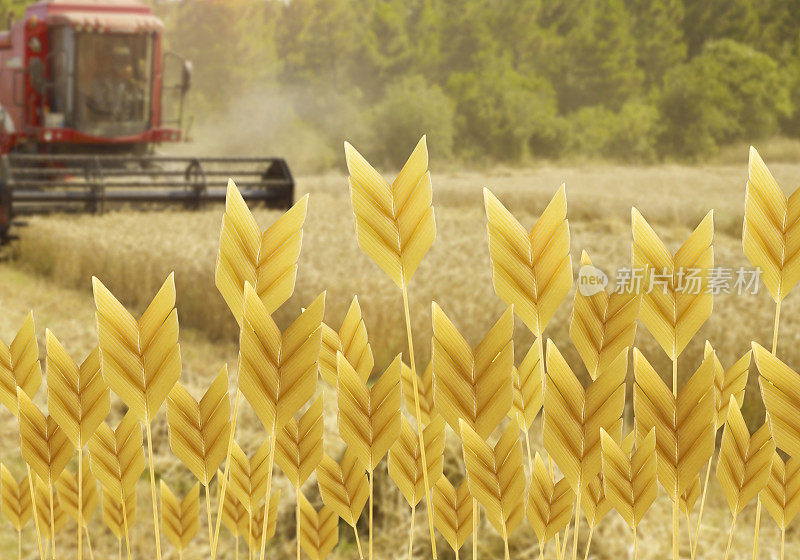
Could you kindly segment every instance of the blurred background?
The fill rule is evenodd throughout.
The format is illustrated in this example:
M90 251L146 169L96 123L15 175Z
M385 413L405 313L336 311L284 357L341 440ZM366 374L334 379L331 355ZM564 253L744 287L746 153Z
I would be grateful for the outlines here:
M327 289L326 321L337 330L353 296L358 295L380 371L399 352L407 352L401 298L395 286L356 246L341 142L347 140L391 180L424 132L429 138L438 238L410 285L411 310L419 363L430 358L430 301L438 302L472 345L476 345L505 308L492 289L481 188L488 186L529 229L561 183L566 181L574 270L583 250L611 277L631 259L630 207L636 205L673 252L711 208L715 210L715 260L719 266L751 268L740 248L749 144L755 145L788 195L800 183L800 1L772 0L289 0L150 1L164 22L167 47L194 62L193 84L187 102L191 142L167 149L181 154L285 156L297 180L297 197L311 192L295 294L275 315L284 327L320 292ZM48 326L77 359L96 345L90 277L95 274L135 313L140 313L171 270L176 272L185 382L197 398L225 362L235 378L237 326L214 286L213 274L223 208L220 204L197 212L114 212L103 215L52 215L29 218L0 268L0 340L8 342L33 308L41 344ZM771 342L774 305L762 286L757 295L724 294L715 298L713 315L680 357L680 377L685 380L699 365L708 339L727 368L750 349L750 341ZM406 556L408 509L381 468L375 521L382 530L376 546L382 559ZM725 543L731 515L713 476L697 558L718 558ZM670 554L670 503L663 492L640 527L639 558L664 558ZM589 558L615 559L632 555L630 532L614 513L597 527ZM800 295L792 293L783 304L778 356L800 368ZM184 492L192 479L170 453L163 413L154 421L159 474ZM572 292L546 331L585 383L589 378L568 338ZM276 538L270 543L271 558L294 553L294 501L283 499ZM151 553L148 483L142 480L133 542L140 559ZM755 505L741 513L730 558L751 559ZM635 342L667 380L671 362L641 324ZM756 375L752 367L743 411L752 429L764 421ZM511 557L525 559L539 555L531 529L524 523L511 538ZM248 409L236 436L250 453L264 440L259 423ZM761 558L778 558L779 530L765 512L761 521ZM336 398L326 399L326 451L337 453ZM455 484L464 472L455 436L449 433L447 474ZM481 558L496 558L503 543L486 523ZM352 532L343 525L334 558L355 558ZM429 558L423 506L419 508L416 556ZM787 531L786 558L800 556L800 533L793 526ZM13 419L0 415L10 428L2 441L2 454L16 454ZM25 9L25 1L0 0L0 21ZM515 340L518 362L533 340L520 323ZM253 209L261 229L278 219L279 210ZM202 526L189 551L199 559L207 550ZM232 538L225 532L222 559L233 559ZM315 505L320 502L313 477L304 493ZM102 537L96 546L116 555L116 541ZM682 517L682 556L689 557L688 530ZM0 537L15 545L16 535L4 524ZM65 555L73 548L71 531L60 542ZM539 420L530 431L535 445L541 446ZM288 495L293 492L282 474L275 481ZM440 539L441 558L453 558ZM581 548L589 533L585 522L581 529ZM27 542L25 552L32 559L36 548Z

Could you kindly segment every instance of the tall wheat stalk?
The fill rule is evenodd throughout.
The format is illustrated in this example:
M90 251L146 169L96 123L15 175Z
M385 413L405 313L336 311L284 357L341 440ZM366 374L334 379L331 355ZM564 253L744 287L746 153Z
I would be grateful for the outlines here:
M0 464L0 509L2 513L9 521L17 532L18 540L18 560L22 559L22 531L32 516L32 505L30 487L26 476L18 482L4 464Z
M510 415L524 434L528 460L529 474L533 473L533 453L529 435L530 427L536 417L543 408L543 402L544 380L543 376L544 366L544 361L539 353L539 345L534 343L530 348L520 364L512 369L513 391L513 400Z
M184 551L191 540L197 533L199 529L199 483L196 483L182 500L178 499L162 479L160 483L161 501L161 519L165 536L178 551L180 560L182 560Z
M80 461L79 468L83 471L77 476L72 474L69 470L65 469L56 482L57 493L62 507L69 517L76 521L79 534L85 531L91 558L93 554L89 534L89 523L99 503L96 478L92 475L87 458Z
M431 494L434 507L434 519L436 527L454 551L457 560L459 556L460 549L473 532L473 500L468 487L468 480L464 479L456 489L446 476L442 475L434 485Z
M297 261L302 246L303 228L307 212L308 194L264 231L260 229L234 182L230 179L226 195L226 207L222 222L215 274L215 285L242 329L243 325L245 285L249 284L255 291L265 308L270 314L290 298L294 291L297 269ZM239 410L240 392L237 387L232 421L223 474L211 555L212 560L216 557L221 515L227 488L231 450L236 431Z
M570 238L565 185L562 184L529 232L488 189L484 189L484 197L493 286L498 296L508 305L513 305L516 314L535 336L539 357L544 356L543 338L545 329L572 286L572 267L570 255ZM551 479L553 475L553 460L547 455ZM560 538L556 535L557 547Z
M408 285L417 268L435 240L436 228L432 198L432 184L429 170L426 137L423 136L391 185L346 141L344 147L349 176L350 193L354 216L356 236L360 247L392 280L402 291L403 303L410 362L416 419L421 418L417 388L417 372L408 297ZM427 473L423 471L430 540L433 560L437 558L432 510ZM418 425L419 446L424 463L428 464L425 455L424 430Z
M779 324L782 301L800 280L800 268L798 264L798 251L800 244L793 234L798 218L800 189L787 198L757 151L751 145L749 156L743 228L743 250L749 261L761 271L760 276L776 305L773 325L772 354L777 355ZM756 515L753 552L753 560L757 557L761 510L761 501L759 496Z
M360 558L363 560L363 553L356 526L358 520L369 498L369 483L365 471L361 466L355 452L347 447L343 456L338 463L328 455L324 455L317 469L318 486L324 503L334 511L338 516L352 527Z
M527 518L535 533L539 542L539 560L543 558L544 545L566 527L572 515L572 509L575 498L575 494L569 482L564 477L555 482L537 451L534 461L534 470L531 477L526 509ZM560 558L559 546L556 542L557 554Z
M673 255L636 208L632 208L631 216L633 237L632 260L633 268L646 271L647 288L642 300L640 316L644 324L670 358L672 362L672 397L678 396L678 358L688 343L711 314L714 298L708 287L708 280L713 263L713 211L709 212L680 248ZM679 548L679 529L678 524L680 491L673 499L673 559L678 560ZM660 279L657 285L654 278Z
M79 366L70 357L62 345L51 331L46 330L46 367L48 386L48 408L51 414L78 451L77 490L78 560L82 560L83 497L83 451L89 440L110 410L110 398L109 389L102 377L100 350L97 346Z

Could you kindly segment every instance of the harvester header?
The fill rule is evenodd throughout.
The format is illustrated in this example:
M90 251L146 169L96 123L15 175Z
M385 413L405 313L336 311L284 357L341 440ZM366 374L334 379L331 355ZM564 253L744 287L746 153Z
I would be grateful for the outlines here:
M10 22L8 31L0 31L0 244L6 239L12 219L20 214L71 210L100 212L111 203L149 204L174 201L192 207L218 199L230 177L242 182L245 197L283 208L292 204L294 184L286 162L279 158L173 157L153 155L156 146L185 140L183 104L191 83L192 64L178 55L163 49L163 24L148 6L136 0L44 0L28 6L22 19Z

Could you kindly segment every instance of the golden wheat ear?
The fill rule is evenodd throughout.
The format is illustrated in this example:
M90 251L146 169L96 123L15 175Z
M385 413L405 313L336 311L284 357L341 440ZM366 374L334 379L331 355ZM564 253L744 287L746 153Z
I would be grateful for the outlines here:
M407 286L421 261L434 241L436 233L430 173L428 169L427 139L423 136L393 183L389 185L377 171L349 143L345 142L345 151L357 239L360 247L401 289Z
M81 490L79 498L77 475L65 469L56 482L56 487L61 505L70 518L78 523L79 528L88 525L98 506L100 497L97 488L97 481L90 471L88 456L81 464L83 471L81 478Z
M162 479L160 483L161 505L161 521L164 534L178 551L181 558L188 545L199 529L199 486L197 482L182 500L178 499Z
M240 326L242 322L244 283L248 282L254 287L260 299L271 314L293 294L297 270L297 262L301 249L304 225L309 195L305 196L265 231L261 231L235 183L231 179L228 184L225 212L223 216L215 274L215 284Z
M67 514L61 505L58 495L53 493L51 488L43 479L36 478L35 484L36 506L36 515L38 520L39 528L43 536L53 541L55 535L59 533L68 520Z
M464 458L470 493L486 509L489 520L503 538L506 545L506 558L508 558L508 538L525 516L525 485L521 446L518 436L518 427L512 424L507 427L493 448L465 422L461 421L461 437L463 444Z
M742 407L751 361L752 351L747 352L728 369L723 367L710 343L707 340L704 351L704 359L713 357L715 370L714 385L716 411L715 422L717 429L721 428L726 422L731 395L735 398L735 403L738 408Z
M323 416L324 402L321 394L298 420L292 419L278 432L275 459L277 464L295 488L302 486L317 467L322 459L323 452L324 421Z
M460 432L459 423L461 419L485 440L508 413L513 403L513 390L512 369L514 365L513 338L513 310L508 308L473 351L453 324L437 304L433 302L433 372L435 383L435 400L437 408L447 422L456 432Z
M253 511L252 520L249 524L249 531L248 546L251 554L255 555L257 550L262 547L275 535L278 514L278 507L280 496L280 490L271 494L268 501L265 498L265 505L258 504ZM266 527L266 531L264 531L264 520L265 514L267 518Z
M800 375L758 343L753 342L752 346L756 364L759 372L759 385L776 446L793 457L800 457L800 428L797 424L797 416L800 411L800 393L797 388L800 387Z
M33 314L29 313L10 345L6 345L0 340L0 402L16 417L19 413L19 407L17 395L17 387L32 398L41 385L42 377L38 346L36 341Z
M513 388L513 401L511 411L512 419L516 421L520 429L527 433L532 423L543 407L544 372L543 368L544 364L541 358L538 344L533 344L518 367L513 368L512 372Z
M229 490L250 514L255 514L254 508L266 494L266 487L269 447L269 441L264 441L252 457L248 457L238 444L234 442L232 447Z
M572 513L572 506L575 500L575 494L568 481L564 478L555 483L537 451L534 460L534 469L531 479L526 508L527 518L537 537L541 551L546 543L550 540L569 523Z
M299 507L301 520L300 545L312 560L325 560L338 543L338 517L333 509L324 505L318 512L304 495L299 493Z
M419 447L419 439L415 430L403 416L400 436L390 449L388 461L388 473L410 506L414 508L426 495L424 484L423 469L427 469L427 480L431 488L442 475L444 462L445 436L445 420L440 417L435 421L424 428L423 438L426 448L426 457L427 465L423 466L421 453Z
M417 401L420 409L420 418L417 423L426 426L436 421L441 417L435 405L434 396L434 387L433 368L432 361L429 361L422 375L420 376L414 373L412 369L403 363L401 374L402 391L404 398L406 409L411 416L416 418L416 409L414 395L414 387L416 386ZM412 376L416 376L416 382Z
M498 296L509 306L514 305L514 311L538 339L572 286L572 267L570 259L570 239L565 188L563 183L529 232L487 188L483 190L488 223L487 227L494 288Z
M334 330L326 324L322 324L322 346L320 352L320 371L326 382L333 386L337 385L336 353L341 351L353 367L365 381L369 378L374 366L374 360L357 295L354 297L338 332Z
M771 469L771 464L775 450L775 443L772 438L769 424L765 422L751 437L734 397L731 396L727 419L723 433L716 473L732 514L732 521L725 558L728 557L737 516L751 500L757 497L767 484Z
M18 396L20 408L19 413L22 457L40 479L46 484L50 486L54 485L58 477L72 458L74 448L65 433L51 416L46 417L21 389Z
M226 456L228 440L230 435L231 410L228 389L228 378L227 367L223 367L198 403L180 382L176 383L169 395L167 402L167 415L170 445L173 452L195 476L204 487L208 488L215 473Z
M350 448L346 448L342 460L338 463L325 453L316 471L319 488L324 504L332 509L336 514L353 528L359 552L359 557L364 558L356 529L356 524L369 498L369 484L366 474L355 453Z
M250 516L248 511L240 500L231 492L226 492L223 506L221 514L223 524L229 530L236 540L236 546L238 547L239 535L247 535ZM222 472L218 472L218 480L222 479Z
M776 451L773 455L770 472L766 486L759 494L761 501L781 530L782 537L781 558L783 558L783 553L786 529L800 511L800 459L792 457L785 462Z
M711 457L714 447L714 417L716 412L713 387L714 363L711 358L706 358L675 398L661 378L641 353L634 348L634 404L637 440L644 438L651 430L655 428L658 480L674 501L691 485L702 467Z
M127 496L134 493L136 484L145 468L142 431L141 425L133 411L129 410L114 430L105 422L101 424L95 434L89 442L90 462L91 470L94 475L102 484L104 491L112 493L120 502L123 496Z
M124 505L122 502L120 496L103 488L102 493L102 515L103 521L118 541L122 541L126 536L126 526L130 527L135 523L137 514L136 503L136 496L135 492L126 495Z
M592 295L584 295L579 288L575 293L573 310L570 321L569 336L593 380L612 363L622 351L633 346L641 301L641 292L619 292L609 293L603 289ZM580 268L592 270L593 264L584 250L581 255Z
M788 199L755 149L751 146L748 168L748 179L746 193L743 232L743 246L745 255L754 266L761 269L761 278L775 302L779 304L800 279L800 269L798 257L799 242L792 233L797 223L800 209L800 191L795 191Z
M434 485L431 493L434 510L434 519L436 527L457 555L463 545L473 532L473 498L469 491L468 481L464 479L457 489L455 488L446 476L441 476Z
M609 434L603 430L601 435L604 487L607 498L626 523L634 530L635 540L637 527L657 496L658 492L655 430L651 429L647 435L639 441L635 451L629 456L620 447Z
M632 208L632 225L633 237L632 260L635 269L646 271L646 282L654 273L660 279L643 297L640 312L642 321L670 358L675 361L688 343L711 314L713 303L713 295L708 289L709 273L713 266L713 211L708 213L680 248L673 255L638 210ZM697 280L690 281L685 278L691 273ZM673 384L677 391L677 383L673 378Z
M14 477L4 464L0 464L0 501L2 513L9 521L13 526L17 532L21 532L30 520L32 516L32 508L30 487L27 476L23 477L18 483Z

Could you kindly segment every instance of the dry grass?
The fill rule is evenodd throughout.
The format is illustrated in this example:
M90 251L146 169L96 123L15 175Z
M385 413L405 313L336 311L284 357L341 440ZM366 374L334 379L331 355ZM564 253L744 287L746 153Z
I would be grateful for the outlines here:
M677 166L639 167L598 166L575 168L542 167L530 170L499 170L432 175L439 237L409 287L420 364L427 362L431 341L430 302L435 299L473 345L504 310L492 288L481 187L488 186L528 228L562 181L567 182L573 263L577 267L581 248L588 251L595 265L609 272L631 263L630 205L636 205L673 251L710 208L716 209L715 261L722 266L749 266L742 254L740 237L746 175L746 150L736 164L690 168ZM31 219L16 249L16 261L0 268L0 339L9 340L29 309L34 309L42 345L45 325L52 329L75 359L82 359L96 341L90 276L96 275L128 306L140 313L170 271L175 270L182 334L183 378L195 397L225 362L235 370L237 327L214 285L213 276L222 207L199 212L116 212L101 216L52 216ZM406 346L401 300L395 285L357 248L344 174L299 179L299 191L312 193L295 296L276 314L282 328L323 289L328 290L326 320L337 329L354 294L358 295L376 355L376 370L382 370ZM716 298L714 314L680 358L682 377L691 373L701 362L704 341L709 338L727 368L748 349L751 340L770 342L773 306L764 289L757 297L729 295ZM407 542L408 509L381 466L376 473L376 520L384 529L375 545L382 559ZM640 526L640 558L666 558L670 547L670 503L663 491ZM717 557L725 543L730 517L716 482L712 482L699 558ZM631 555L631 540L626 524L613 513L600 524L594 538L591 558L603 559ZM191 485L188 471L169 454L164 413L153 424L158 472L181 494ZM800 298L790 295L783 307L779 353L788 363L800 367ZM276 475L275 485L284 491L276 537L268 549L292 555L294 534L293 492L286 478ZM575 371L589 379L567 336L571 294L554 318L545 335L554 339ZM139 487L139 514L132 538L142 559L153 527L146 478ZM750 558L754 509L752 505L741 514L731 558ZM640 327L635 344L667 378L670 362L652 337ZM526 522L511 536L511 557L526 558L536 553L535 539ZM15 420L0 412L0 456L18 457ZM256 417L247 410L237 435L246 451L253 451L263 438ZM762 518L761 557L771 558L779 543L779 533L770 519ZM762 419L755 377L752 373L743 411L752 422ZM335 398L326 399L326 452L336 453ZM779 182L789 187L800 180L800 165L772 164L766 160ZM502 542L487 525L481 527L483 558L501 554ZM449 433L446 471L457 484L456 472L462 472L455 435ZM334 559L356 556L351 530L342 528ZM94 518L95 547L116 555L116 543ZM417 556L427 558L426 523L418 523ZM800 534L791 530L787 535L787 558L800 553ZM532 340L519 323L515 337L520 358ZM61 534L61 551L73 547L73 522ZM256 217L263 228L277 218L277 212L256 210ZM234 558L230 538L224 530L220 558ZM9 524L0 528L0 545L16 543ZM203 538L196 538L187 551L192 558L207 549ZM304 492L315 504L319 504L313 476ZM683 550L688 557L686 519L681 520ZM28 538L25 554L33 558L35 546ZM121 405L116 401L111 414L121 414ZM546 556L553 557L555 546L550 542ZM13 474L20 476L23 467L18 461ZM589 535L584 523L580 539ZM203 513L200 534L206 533ZM535 422L531 434L541 433Z

